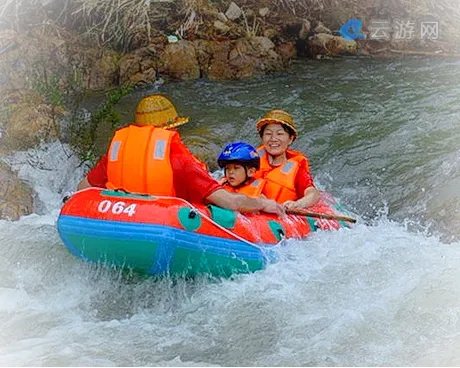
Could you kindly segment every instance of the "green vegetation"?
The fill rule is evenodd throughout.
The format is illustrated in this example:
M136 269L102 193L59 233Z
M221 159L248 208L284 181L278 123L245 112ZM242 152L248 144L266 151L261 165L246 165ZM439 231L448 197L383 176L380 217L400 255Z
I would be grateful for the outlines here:
M56 28L58 36L64 30L70 30L82 36L86 40L99 44L108 44L118 49L125 50L137 35L144 34L149 39L152 35L152 30L165 20L170 14L177 14L177 10L183 7L188 0L56 0L5 0L0 7L0 21L16 31L21 32L38 25L45 25L49 28Z
M54 107L64 107L65 99L64 93L58 84L58 78L54 75L47 78L34 80L33 84L33 88L38 94L42 96L45 102L52 105Z
M49 115L52 120L53 127L55 132L60 132L59 119L63 114L65 110L65 97L66 92L59 84L58 78L54 75L48 76L44 67L43 75L40 77L36 76L32 83L32 88L38 95L42 100L42 102L51 106L50 110Z
M120 118L115 109L121 98L127 95L132 91L132 87L128 86L122 86L114 90L107 92L103 101L90 113L85 113L82 107L87 96L88 92L83 85L82 77L76 72L68 78L70 80L60 82L58 78L54 75L48 75L45 68L41 69L38 65L34 68L36 72L32 83L33 91L29 100L35 95L40 100L35 103L44 103L51 106L50 114L55 126L57 132L59 130L60 120L63 116L65 111L71 111L71 115L64 118L70 120L68 124L68 131L64 133L70 145L81 161L83 163L94 164L99 155L96 149L97 144L98 132L103 124L108 127L111 132L120 126Z
M110 130L114 130L120 126L120 119L119 114L115 111L115 107L123 97L127 95L132 91L132 87L126 86L122 86L106 94L106 99L90 114L89 118L83 113L81 109L77 108L71 109L74 111L69 128L69 143L78 156L82 163L84 162L90 165L94 165L100 154L96 149L98 136L98 132L104 124L109 124Z

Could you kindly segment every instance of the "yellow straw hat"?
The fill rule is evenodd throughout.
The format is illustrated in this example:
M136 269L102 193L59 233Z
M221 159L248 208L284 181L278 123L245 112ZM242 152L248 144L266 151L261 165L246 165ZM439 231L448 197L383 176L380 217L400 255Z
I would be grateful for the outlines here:
M189 117L181 117L179 116L175 107L171 100L165 96L160 94L156 94L143 98L137 105L135 116L135 124L142 125L153 125L160 128L169 129L185 124L189 121Z
M296 138L298 134L296 126L292 116L284 110L279 109L275 109L268 112L260 119L256 123L256 127L259 134L264 126L274 123L278 123L286 126L290 128L294 133L294 138Z

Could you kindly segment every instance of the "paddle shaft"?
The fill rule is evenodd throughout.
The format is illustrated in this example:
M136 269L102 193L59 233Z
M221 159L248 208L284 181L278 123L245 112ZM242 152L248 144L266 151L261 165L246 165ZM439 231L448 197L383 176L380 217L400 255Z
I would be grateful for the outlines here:
M290 209L292 210L287 210L287 213L299 215L304 215L310 217L316 218L331 219L340 221L344 221L354 223L356 223L357 220L353 218L349 217L336 215L326 214L317 213L308 211L309 210L301 209Z

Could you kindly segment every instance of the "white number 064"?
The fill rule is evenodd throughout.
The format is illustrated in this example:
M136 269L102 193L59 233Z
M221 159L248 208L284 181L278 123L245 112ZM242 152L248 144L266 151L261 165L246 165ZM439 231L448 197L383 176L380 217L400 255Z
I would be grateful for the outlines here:
M122 214L122 213L126 214L130 217L134 215L136 211L136 204L132 204L128 205L124 202L121 201L113 203L109 200L104 200L99 203L98 207L98 211L102 213L106 213L111 210L112 213L116 215Z

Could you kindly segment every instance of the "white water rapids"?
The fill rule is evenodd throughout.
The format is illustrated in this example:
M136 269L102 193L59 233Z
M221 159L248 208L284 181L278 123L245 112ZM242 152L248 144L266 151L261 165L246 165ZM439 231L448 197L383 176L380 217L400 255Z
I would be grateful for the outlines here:
M0 366L126 366L289 365L342 365L460 365L460 329L459 319L460 311L460 243L444 245L436 237L408 231L403 225L389 221L384 215L372 223L334 232L319 232L303 242L292 241L281 251L282 259L261 272L238 276L231 280L160 281L123 276L118 272L83 263L64 248L56 232L55 224L62 194L74 186L82 173L73 158L67 158L62 145L56 143L25 153L16 153L9 162L34 187L44 204L37 214L27 216L16 222L0 221L0 241L2 252L0 263Z
M356 228L314 233L307 241L290 241L281 251L280 261L257 273L237 276L230 280L156 281L85 263L68 252L59 240L55 225L64 192L73 190L84 172L59 142L10 156L8 163L38 193L36 213L14 222L0 221L0 366L460 366L460 130L460 63L456 61L423 60L381 61L347 59L339 61L301 61L289 72L249 81L216 82L196 81L161 86L160 91L171 96L183 114L192 116L192 123L183 127L183 137L194 137L215 150L234 139L243 139L253 144L260 143L254 128L255 119L271 108L282 107L293 113L301 133L294 145L308 155L316 182L359 216ZM129 117L143 90L127 98L124 110Z

